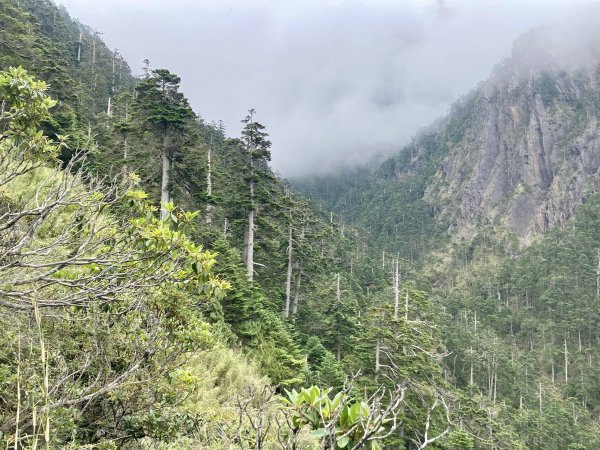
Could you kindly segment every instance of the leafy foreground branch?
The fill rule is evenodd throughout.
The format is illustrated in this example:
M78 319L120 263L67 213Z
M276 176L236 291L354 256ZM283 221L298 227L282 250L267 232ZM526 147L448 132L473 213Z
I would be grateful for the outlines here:
M138 293L169 283L219 295L226 285L210 275L215 256L192 242L185 233L197 214L178 210L170 202L162 206L168 213L161 221L154 216L155 209L147 200L147 195L142 191L132 191L117 184L91 178L83 171L73 171L83 160L73 158L64 170L59 170L55 156L65 142L55 143L35 129L54 102L44 95L45 83L32 80L22 69L12 69L0 78L0 90L3 98L0 111L0 192L1 196L0 211L0 306L16 309L33 309L34 307L79 306L94 302L115 300L118 295Z
M181 355L211 346L210 328L195 310L195 303L220 298L229 285L210 274L216 255L195 244L186 234L196 214L179 210L169 203L162 206L169 213L159 220L145 193L117 183L94 179L75 167L83 166L80 156L75 158L61 171L56 157L68 138L62 136L57 143L37 130L55 102L45 95L46 84L34 80L21 68L0 74L0 321L3 327L0 357L0 435L6 444L15 448L36 447L40 438L47 449L66 439L60 433L96 433L104 427L97 421L108 420L106 398L129 384L150 383L152 377L165 376L181 364ZM122 422L125 412L147 405L157 393L144 396L121 408ZM122 428L115 423L113 434L123 434ZM111 414L116 414L115 405L110 405Z
M391 391L382 387L365 399L357 398L353 378L336 394L330 397L332 389L321 389L316 386L295 390L287 391L284 397L276 397L272 391L265 387L259 392L244 392L244 396L238 396L239 425L237 439L240 448L320 449L325 450L352 449L383 449L383 442L394 435L403 425L407 405L405 401L408 387L404 385L397 386ZM421 440L414 440L414 449L423 449L446 436L450 431L450 411L442 393L437 393L428 411ZM432 425L437 408L442 408L445 424L442 429L432 434ZM246 422L255 438L245 445L242 431Z

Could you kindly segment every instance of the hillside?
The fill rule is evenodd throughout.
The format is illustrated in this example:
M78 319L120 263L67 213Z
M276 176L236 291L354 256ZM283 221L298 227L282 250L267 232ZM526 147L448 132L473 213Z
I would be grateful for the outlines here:
M576 430L584 416L593 429L597 427L599 405L597 401L598 337L598 249L597 189L600 154L597 129L600 86L598 79L597 41L577 40L578 47L560 47L555 28L531 31L516 42L511 57L497 66L490 77L453 105L449 114L418 134L411 143L372 172L357 170L353 173L293 181L298 190L320 202L348 224L370 229L379 246L399 253L403 259L417 262L432 284L437 311L437 321L445 336L443 340L453 355L446 360L448 377L461 389L479 393L504 406L494 412L498 421L519 417L516 429L528 448L572 448L574 436L564 430ZM562 432L554 435L552 423L561 423ZM589 435L579 443L595 448ZM548 400L552 412L543 409Z
M568 30L543 28L524 35L515 43L512 56L497 65L491 76L454 104L449 113L427 129L421 130L411 143L397 155L390 158L372 175L356 171L350 184L339 179L333 195L327 194L325 186L337 184L318 177L311 187L311 179L294 182L300 190L325 203L326 207L345 217L349 222L367 226L366 217L377 217L378 205L386 203L413 205L423 200L438 222L449 229L465 233L477 226L503 225L525 243L541 232L565 223L573 214L576 206L594 191L594 178L600 165L596 127L599 107L598 52L600 45L584 32L581 41L587 36L591 41L558 45L562 42L555 34ZM394 195L407 190L413 199L388 202L387 191ZM379 193L370 195L376 202L363 203L365 187ZM383 219L403 223L397 213L391 211Z
M141 77L133 77L126 61L102 42L100 35L48 0L0 0L0 327L0 441L6 448L191 449L522 449L599 449L600 349L599 278L600 201L594 190L600 161L596 141L596 63L593 52L547 52L546 30L533 31L516 43L513 57L497 67L491 77L454 105L451 111L374 171L361 168L332 176L289 182L276 176L270 166L272 144L259 112L249 108L240 136L230 136L220 123L207 123L190 105L176 73L147 65Z
M392 295L389 264L383 266L366 231L333 223L271 172L269 134L250 108L240 137L228 137L222 126L201 120L180 89L180 78L168 70L148 67L141 78L133 78L125 61L101 42L100 34L81 24L51 2L1 0L0 5L0 97L0 234L0 324L4 330L0 358L0 441L10 448L309 448L377 448L380 441L417 448L448 437L461 438L449 423L457 394L442 378L438 332L428 322L427 283L403 267L402 284L397 276L396 297L411 299L409 312L390 311ZM391 337L409 328L419 333L400 343ZM373 322L389 316L390 321L373 333Z

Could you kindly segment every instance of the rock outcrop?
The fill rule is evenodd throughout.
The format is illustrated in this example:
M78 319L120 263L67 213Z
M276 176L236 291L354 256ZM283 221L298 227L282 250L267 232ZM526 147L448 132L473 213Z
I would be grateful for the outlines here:
M600 165L600 78L597 63L590 55L586 64L562 66L556 55L536 49L537 60L533 63L525 57L534 51L526 45L539 42L538 31L532 36L524 36L515 46L513 57L497 67L492 76L455 106L438 130L438 138L448 146L448 151L438 165L438 173L426 191L425 200L435 205L440 219L445 219L454 227L465 229L480 223L505 224L526 243L536 232L542 232L553 226L562 224L572 216L576 205L595 189L595 181Z

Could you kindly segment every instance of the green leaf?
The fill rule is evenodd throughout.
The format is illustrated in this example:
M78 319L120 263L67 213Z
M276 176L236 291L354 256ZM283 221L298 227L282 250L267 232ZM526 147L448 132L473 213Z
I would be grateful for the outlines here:
M321 437L325 436L325 429L323 428L319 428L315 430L314 430L310 433L311 435L318 438L323 438Z
M355 424L359 420L361 412L361 404L357 402L350 407L348 414L350 420L350 424Z
M370 412L370 408L367 403L363 402L361 402L360 405L360 409L362 417L367 418Z
M343 427L347 427L349 419L349 408L347 404L343 409L340 415L340 425Z
M340 448L345 448L348 444L350 440L350 437L348 436L344 436L337 440L337 446Z
M333 409L337 409L339 406L341 402L342 397L342 393L340 391L334 398L332 401L332 405Z

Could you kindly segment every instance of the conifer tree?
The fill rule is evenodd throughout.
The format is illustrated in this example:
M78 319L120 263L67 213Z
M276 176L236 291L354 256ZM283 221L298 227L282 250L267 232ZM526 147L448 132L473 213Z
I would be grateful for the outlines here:
M180 77L164 69L157 69L152 71L151 76L143 79L136 87L137 96L135 105L138 113L149 126L152 131L161 138L161 154L162 166L160 199L161 203L161 218L165 217L167 213L164 205L170 202L172 197L171 186L171 176L173 163L177 149L173 144L173 135L182 128L184 124L195 116L183 94L179 92Z
M244 261L246 266L248 279L252 282L254 274L254 235L258 205L257 185L266 178L270 178L267 165L271 158L270 150L271 142L267 139L268 135L265 131L265 126L255 121L253 116L257 113L254 109L250 109L247 116L242 121L245 125L242 134L242 141L246 155L249 173L247 178L249 199L248 204L248 214L247 225L244 240Z

